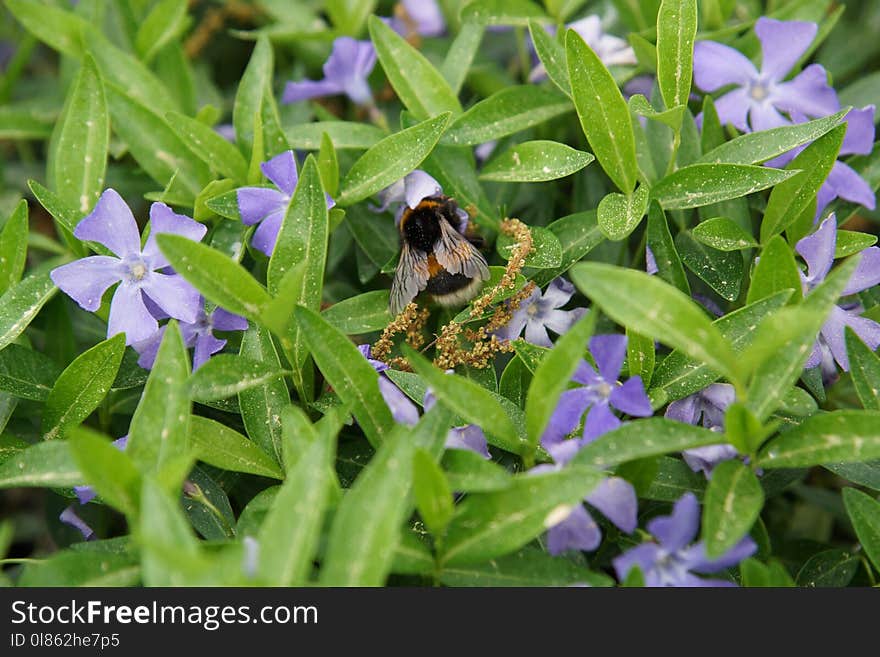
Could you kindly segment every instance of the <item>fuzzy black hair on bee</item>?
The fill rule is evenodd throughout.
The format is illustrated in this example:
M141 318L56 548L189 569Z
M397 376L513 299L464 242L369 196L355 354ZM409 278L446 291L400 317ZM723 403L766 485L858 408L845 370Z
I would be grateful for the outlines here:
M457 203L449 197L438 195L424 198L415 208L405 208L400 220L401 255L392 285L390 297L390 312L395 316L413 300L419 292L426 291L436 303L445 306L460 306L473 298L481 288L481 283L489 278L489 269L485 258L476 247L463 233L463 223Z

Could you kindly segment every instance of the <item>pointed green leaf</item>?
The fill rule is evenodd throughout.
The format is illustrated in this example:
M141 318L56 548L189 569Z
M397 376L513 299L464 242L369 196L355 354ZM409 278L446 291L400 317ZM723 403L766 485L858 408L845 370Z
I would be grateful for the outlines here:
M239 150L211 127L197 120L176 112L171 112L165 115L172 129L189 149L206 165L226 178L243 183L247 180L248 165Z
M239 392L238 397L242 418L249 437L280 464L282 460L282 417L284 409L290 405L290 395L283 377L275 377L262 384ZM240 356L262 364L268 368L280 370L281 366L275 346L268 332L257 326L252 326L243 335L240 351Z
M641 221L648 208L649 193L647 187L641 185L632 194L626 195L618 193L611 193L605 196L599 203L597 213L599 227L607 238L616 241L624 239L632 233Z
M413 489L416 506L423 521L435 538L442 537L446 527L452 517L454 509L452 492L443 472L432 457L425 450L419 449L415 452L413 463Z
M877 429L880 424L880 411L839 410L812 416L796 427L780 435L761 450L756 463L759 467L776 468L808 467L825 463L852 463L880 458L880 433Z
M49 276L52 265L56 266L61 263L56 262L42 265L34 270L18 283L8 289L0 298L0 350L17 338L27 327L43 306L58 291Z
M876 570L880 572L880 501L854 488L843 488L843 497L846 509L861 544L866 554L873 564Z
M480 172L479 179L502 182L538 182L554 180L568 176L584 168L595 159L591 154L573 149L557 142L545 140L538 140L517 144L491 160Z
M790 303L798 302L801 298L801 286L800 271L795 260L792 250L781 236L774 236L763 249L759 260L752 275L746 302L750 303L770 296L784 289L789 289L793 291Z
M84 484L84 477L77 466L68 441L51 441L37 443L20 451L0 464L0 488L39 487L67 487Z
M651 191L652 198L657 200L666 210L700 207L727 200L741 197L779 184L795 175L797 171L787 170L779 170L760 166L736 164L706 164L698 163L683 167L659 180Z
M729 301L734 301L738 298L743 277L743 259L741 253L719 251L696 241L688 231L682 231L676 236L675 243L678 252L684 265L699 278L705 282L718 294Z
M863 408L867 410L880 410L880 357L866 346L853 329L847 326L845 332L846 351L848 356L853 384Z
M269 477L276 479L283 479L284 475L279 465L268 456L254 443L238 432L214 420L199 416L191 416L188 437L192 449L197 458L213 466L234 472L241 472Z
M140 504L141 476L131 459L102 435L81 427L71 429L69 442L73 458L83 475L85 482L95 490L101 499L127 515L130 519L136 517Z
M26 200L21 200L4 225L0 237L0 294L4 293L20 281L26 264L28 228L28 206Z
M751 469L738 460L721 462L712 471L712 477L706 490L702 520L702 537L705 542L707 557L711 559L718 558L735 545L748 533L761 511L764 501L764 493L759 481Z
M725 217L716 217L700 222L692 231L693 237L702 243L717 250L724 251L742 250L758 246L754 238L738 224L732 220Z
M657 77L661 93L667 108L685 105L690 94L693 69L693 53L697 27L697 0L662 0L657 19Z

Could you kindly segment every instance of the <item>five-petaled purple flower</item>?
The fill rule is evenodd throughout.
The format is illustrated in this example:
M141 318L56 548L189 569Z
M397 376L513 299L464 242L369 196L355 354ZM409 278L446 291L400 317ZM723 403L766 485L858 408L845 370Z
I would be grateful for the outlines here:
M204 298L200 297L198 314L194 323L180 322L179 326L186 348L194 348L193 361L193 371L197 370L214 354L220 351L226 344L227 340L216 338L213 334L213 330L226 331L242 331L248 328L248 320L217 306L209 315L206 311ZM138 364L145 369L152 368L165 331L164 325L152 336L146 340L132 345L139 354ZM158 315L157 319L165 318Z
M237 189L237 199L240 215L244 224L249 225L259 224L253 235L252 245L266 255L271 256L287 209L298 182L297 164L292 151L285 151L260 165L263 173L277 188L259 187L245 187ZM336 203L327 195L328 209Z
M419 419L419 412L417 407L388 377L382 374L390 368L386 363L372 358L370 344L363 344L358 346L361 353L379 374L379 385L380 391L395 421L402 424L415 425ZM486 438L481 428L473 424L450 428L444 445L449 449L466 449L479 454L487 459L491 458ZM423 403L425 411L431 410L437 400L429 388L425 393Z
M368 82L368 77L376 63L376 53L371 41L359 41L350 37L339 37L334 41L331 53L323 66L324 79L316 81L308 79L296 82L288 82L283 93L282 102L291 103L314 98L340 94L345 94L357 105L369 105L374 103Z
M94 531L76 512L74 503L64 509L58 518L63 522L79 530L85 540L90 540L94 535ZM79 505L85 505L96 497L96 493L92 487L88 486L75 486L74 491L78 499ZM126 435L112 442L112 445L121 451L125 449L127 445L128 435Z
M695 393L670 403L665 414L666 418L694 425L700 425L712 431L723 432L725 411L735 400L735 390L732 385L723 383L714 383ZM714 467L721 462L735 458L739 455L735 447L725 442L686 450L682 454L685 461L694 472L703 472L708 479Z
M731 123L742 132L761 131L790 123L782 113L796 112L811 117L824 116L840 109L835 91L828 85L826 71L822 66L815 64L808 66L790 81L783 81L813 41L817 32L817 24L798 21L780 21L761 16L754 27L762 49L762 65L760 71L740 52L728 46L710 41L698 41L694 49L694 79L697 86L710 93L730 85L737 87L718 98L715 104L721 124Z
M837 305L833 306L830 314L821 328L820 335L806 364L807 369L820 365L822 358L821 341L826 343L836 361L844 371L850 371L844 336L845 327L849 326L872 351L880 345L880 324L859 315L860 310L857 304L846 309ZM825 219L814 233L798 241L795 249L807 262L807 274L801 272L802 284L806 294L825 279L831 268L835 255L837 228L836 219L833 213ZM846 296L858 293L880 283L880 247L869 247L861 252L861 259L841 295Z
M624 581L632 569L637 566L643 573L646 586L653 587L673 586L680 587L735 586L731 581L702 578L693 573L709 574L718 572L737 564L757 550L757 544L747 535L718 559L707 558L703 541L692 544L698 533L700 521L699 503L693 493L686 493L675 504L671 515L655 517L648 523L647 528L659 542L647 542L634 547L612 561L619 580Z
M626 335L595 335L590 341L590 351L598 367L598 372L583 360L572 378L582 386L564 391L542 438L542 443L557 461L564 460L562 453L572 451L621 425L621 421L611 411L612 407L632 416L647 417L654 414L640 376L634 376L621 384L618 379L626 353ZM582 440L565 440L577 427L588 408Z
M196 321L198 292L180 276L159 272L170 264L159 250L155 235L162 233L177 234L198 242L206 234L206 227L188 217L175 213L163 203L153 203L150 209L150 235L142 250L137 224L129 208L115 190L107 189L100 198L93 211L75 226L74 234L78 239L100 243L117 256L94 255L59 267L50 272L53 282L84 309L94 312L100 307L103 294L113 283L120 282L111 302L107 337L124 332L128 345L147 339L157 331L158 323L145 304L145 299L149 299L171 317L186 322Z
M535 288L530 295L522 301L508 323L495 332L499 339L512 340L517 338L525 331L525 340L530 343L550 348L552 344L547 331L548 328L558 335L565 334L588 310L584 308L576 308L568 311L560 310L573 296L576 288L568 281L562 277L552 280L542 295L539 288Z

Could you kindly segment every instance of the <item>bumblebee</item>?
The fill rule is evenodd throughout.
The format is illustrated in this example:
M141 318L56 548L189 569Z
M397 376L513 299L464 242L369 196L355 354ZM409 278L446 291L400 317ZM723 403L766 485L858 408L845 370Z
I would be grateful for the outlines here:
M426 291L437 304L444 306L456 306L464 304L475 296L481 287L481 282L490 278L487 261L471 240L464 235L462 215L466 216L453 199L443 195L425 197L415 208L405 207L399 223L401 255L392 284L390 296L390 313L395 316L413 300L419 292Z

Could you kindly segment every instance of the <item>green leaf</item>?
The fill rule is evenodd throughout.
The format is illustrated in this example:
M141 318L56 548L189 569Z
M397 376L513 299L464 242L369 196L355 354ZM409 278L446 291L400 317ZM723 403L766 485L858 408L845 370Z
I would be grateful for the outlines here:
M103 190L110 130L108 112L103 85L94 61L90 56L86 56L76 79L72 84L50 142L47 165L47 178L61 199L83 214L87 214L93 207Z
M634 189L638 171L633 130L630 112L614 79L596 54L577 33L570 29L566 32L566 45L567 63L573 98L583 131L589 142L592 150L603 169L622 192L629 193Z
M513 134L542 123L572 110L569 99L555 91L532 85L522 85L507 87L476 103L454 121L441 139L442 144L459 146L479 144Z
M503 490L484 493L471 493L458 506L457 511L448 528L443 551L440 557L441 567L479 563L507 554L521 547L550 527L566 518L574 505L578 505L602 480L602 475L591 468L570 465L559 471L514 477L509 487Z
M740 253L719 251L704 245L694 239L688 231L682 231L676 237L675 244L682 261L687 268L707 284L722 297L729 301L734 301L738 298L743 276L743 259Z
M317 158L317 163L323 187L331 197L338 195L339 177L339 168L337 154L332 141L325 132L322 136L321 146Z
M70 447L74 460L82 473L85 482L95 490L102 500L124 513L131 519L136 517L140 506L141 478L140 474L130 458L111 443L108 438L80 426L70 431Z
M761 166L734 164L707 164L699 163L683 167L659 180L652 189L652 198L656 199L666 210L700 207L744 196L779 184L795 175L796 171L775 169Z
M660 396L669 401L679 399L698 391L717 380L720 375L705 364L689 358L683 351L674 351L661 362L654 372L650 394L652 398ZM783 291L734 311L712 322L735 351L739 353L753 341L755 328L762 320L784 306L791 293L787 291Z
M26 263L28 228L28 206L26 200L21 200L3 227L0 237L0 294L4 293L20 281Z
M844 488L842 493L847 512L852 522L857 536L866 554L873 564L876 570L880 572L880 501L854 488Z
M467 4L461 11L461 20L477 22L488 25L509 25L526 26L533 19L546 19L546 15L540 7L528 0L476 0Z
M408 434L409 428L398 426L379 447L376 453L359 475L340 503L331 526L326 554L323 561L319 581L322 586L382 586L390 571L395 548L399 541L401 526L411 507L409 494L413 473L412 459L415 447Z
M213 466L234 472L240 472L264 476L276 479L284 479L284 474L279 465L254 443L238 432L214 420L199 416L191 416L188 438L194 453L198 459Z
M641 185L631 194L609 193L599 203L597 213L599 227L607 238L616 241L624 239L632 233L641 221L648 208L649 193L647 187Z
M760 258L753 272L748 292L747 302L750 303L770 296L784 289L792 290L791 304L801 299L801 285L800 272L791 249L781 236L774 236L762 250Z
M173 586L192 585L197 575L191 567L195 564L202 565L199 561L199 544L176 499L163 489L152 478L144 477L141 495L142 504L140 522L137 532L140 536L141 550L141 563L143 571L143 585L148 586Z
M880 459L858 463L829 463L823 464L823 467L855 484L869 488L875 491L880 491Z
M248 391L255 387L262 386L282 377L283 373L279 365L232 354L217 354L205 362L189 379L189 392L192 399L200 401L213 401L233 397L244 391Z
M248 156L254 148L255 134L255 125L260 119L263 97L266 90L272 88L273 66L273 53L271 44L268 37L261 35L258 39L238 86L233 107L233 123L235 130L237 144L244 154Z
M845 257L862 251L876 244L878 240L878 236L865 233L838 229L836 235L836 240L834 258L836 259Z
M702 523L702 536L706 546L706 556L711 559L718 558L735 545L747 534L759 515L764 503L764 494L759 481L751 469L738 460L721 462L713 470L705 495Z
M272 300L267 291L239 264L218 251L184 237L171 234L158 234L156 239L161 250L175 270L194 286L210 301L234 313L239 314L255 321L259 321L260 312Z
M657 275L663 280L674 286L685 294L690 296L690 288L685 271L671 235L666 217L660 205L655 201L651 201L648 212L647 233L647 245L651 250L658 269Z
M443 568L439 575L439 579L442 584L455 587L558 587L571 585L608 586L613 585L613 580L605 574L587 569L565 558L552 556L537 547L527 546L520 551L493 559L485 563L466 566L451 566Z
M366 150L373 146L385 136L382 130L372 125L354 122L336 121L325 121L313 123L300 124L293 126L285 127L285 135L291 147L298 150L319 150L323 134L327 134L337 150L353 149L358 150Z
M381 443L392 427L393 423L390 411L379 391L377 373L345 335L334 328L317 314L307 308L297 307L293 313L303 332L307 344L318 367L340 399L350 407L361 428L374 446Z
M562 261L563 253L562 247L557 237L549 229L539 226L531 226L530 230L533 240L533 250L525 259L525 266L540 269L553 269L559 267ZM500 256L506 260L510 259L512 251L516 244L513 238L505 234L500 234L496 242L496 249ZM488 281L487 288L492 281Z
M832 412L817 414L771 441L759 453L756 463L759 467L774 468L808 467L825 463L852 463L880 458L880 434L877 429L880 418L880 411L837 410Z
M529 388L525 406L526 431L529 445L532 450L536 449L562 394L567 388L572 376L582 359L589 339L595 328L596 312L589 312L578 320L567 332L558 339L555 345L542 360L536 369Z
M323 310L321 314L324 319L340 331L348 335L356 335L384 329L393 319L388 309L389 305L389 290L376 290L354 296L338 302Z
M0 298L0 349L4 348L13 341L24 331L46 302L56 293L57 289L49 277L50 263L46 263L37 268L18 283L8 289ZM51 263L51 265L57 266L59 262Z
M720 437L717 433L701 427L658 417L637 420L625 423L618 428L603 435L597 440L588 444L578 452L571 463L606 468L638 459L653 457L684 450L718 443Z
M94 346L77 357L59 376L47 398L42 421L43 440L62 438L68 429L81 423L95 410L107 394L117 374L125 346L125 334L119 334Z
M714 148L701 157L698 163L759 164L783 154L802 144L812 141L824 135L841 123L848 110L842 110L835 114L803 123L783 126L767 130L743 134Z
M365 23L373 12L377 3L376 0L329 0L325 3L327 13L336 29L343 35L358 36L362 30ZM295 6L294 11L302 11L301 7Z
M853 384L863 408L867 410L880 410L880 357L865 345L853 329L847 326L845 332L846 353L848 357Z
M737 223L727 217L716 217L700 222L692 231L693 237L701 243L720 251L737 251L759 246L754 238Z
M675 131L679 130L681 125L686 106L682 105L673 107L665 111L659 112L653 108L648 100L642 94L635 94L628 99L628 105L631 111L639 115L667 126Z
M376 16L371 16L368 22L369 31L380 63L397 95L414 117L423 120L445 112L457 113L461 112L461 104L441 73L429 62L427 58Z
M771 192L761 224L760 233L760 240L763 245L773 236L783 232L799 218L815 199L819 189L828 176L840 150L846 129L846 125L840 125L816 140L795 157L786 167L786 171L800 171L794 176L780 184Z
M502 467L472 451L457 449L448 449L443 456L442 464L449 486L452 490L464 492L483 492L494 491L508 488L514 480L510 473Z
M195 155L210 168L225 177L242 183L246 181L248 173L248 165L239 150L211 127L197 120L176 112L170 112L165 115L168 122L172 129Z
M796 578L798 586L811 588L822 587L845 587L850 583L860 563L858 558L842 549L830 549L816 554L809 559L800 570Z
M687 104L692 82L694 41L697 29L697 4L695 0L663 0L660 5L657 21L657 77L661 93L666 106L670 108Z
M23 587L113 587L136 586L140 579L140 568L134 556L130 554L103 551L95 552L64 550L54 554L50 557L28 564L23 571L17 585Z
M431 455L419 448L414 454L413 465L413 489L416 506L422 519L432 534L436 538L442 537L447 525L451 519L454 511L452 492L444 474Z
M39 487L67 487L84 484L84 479L75 462L68 441L50 441L35 444L23 449L0 464L0 488Z
M307 584L312 567L312 561L317 548L330 490L332 472L329 466L333 461L335 445L333 440L322 437L311 442L295 465L288 471L286 480L277 493L262 525L258 538L260 548L259 573L265 583L276 586L303 586Z
M467 422L476 424L495 439L495 443L514 453L521 453L529 447L522 443L519 432L499 399L503 399L467 378L452 374L447 374L435 367L416 351L404 344L403 353L417 374L419 374L441 402Z
M572 279L579 288L617 322L640 333L653 337L722 373L732 380L736 379L736 359L728 343L699 307L681 291L645 273L600 263L583 263L574 266L571 271Z
M191 404L187 392L187 379L190 373L188 354L176 322L172 320L167 326L142 396L130 424L126 452L142 472L157 472L167 464L184 456L188 450L188 436Z
M341 208L351 205L372 195L400 179L417 167L429 155L447 126L450 114L444 113L384 138L374 145L355 162L342 181L340 194L336 201Z
M566 95L571 96L571 88L568 75L565 50L562 46L554 37L550 35L540 22L533 20L529 20L529 31L536 53L544 67L550 80Z
M640 376L645 387L650 384L653 373L655 361L655 350L653 338L642 335L631 330L627 330L627 363L630 376Z
M568 176L582 169L596 159L590 154L553 141L539 140L517 144L493 159L480 171L479 179L500 182L540 182L554 180Z
M150 62L157 53L166 45L181 34L186 27L187 13L187 0L160 0L151 9L139 26L135 39L135 46L140 57L145 62Z
M663 456L656 459L657 469L654 478L647 490L640 493L640 497L652 500L675 502L685 493L690 492L694 494L698 500L702 499L706 486L706 479L702 474L693 472L682 459Z
M9 345L0 352L0 390L16 397L38 401L45 401L62 370L52 359L41 352L32 350L14 343Z
M275 377L260 385L238 393L239 407L248 436L278 463L282 463L282 417L284 409L290 405L290 396L285 381L280 377ZM262 364L271 369L281 370L281 366L275 346L269 333L257 326L252 326L243 335L240 351L240 356Z
M83 44L83 33L88 27L88 23L82 18L72 13L36 0L7 0L6 6L15 18L32 34L52 48L66 55L76 58L82 56Z
M454 94L458 94L471 67L472 62L478 51L486 28L482 24L472 21L467 21L462 24L450 46L440 69L443 76Z

